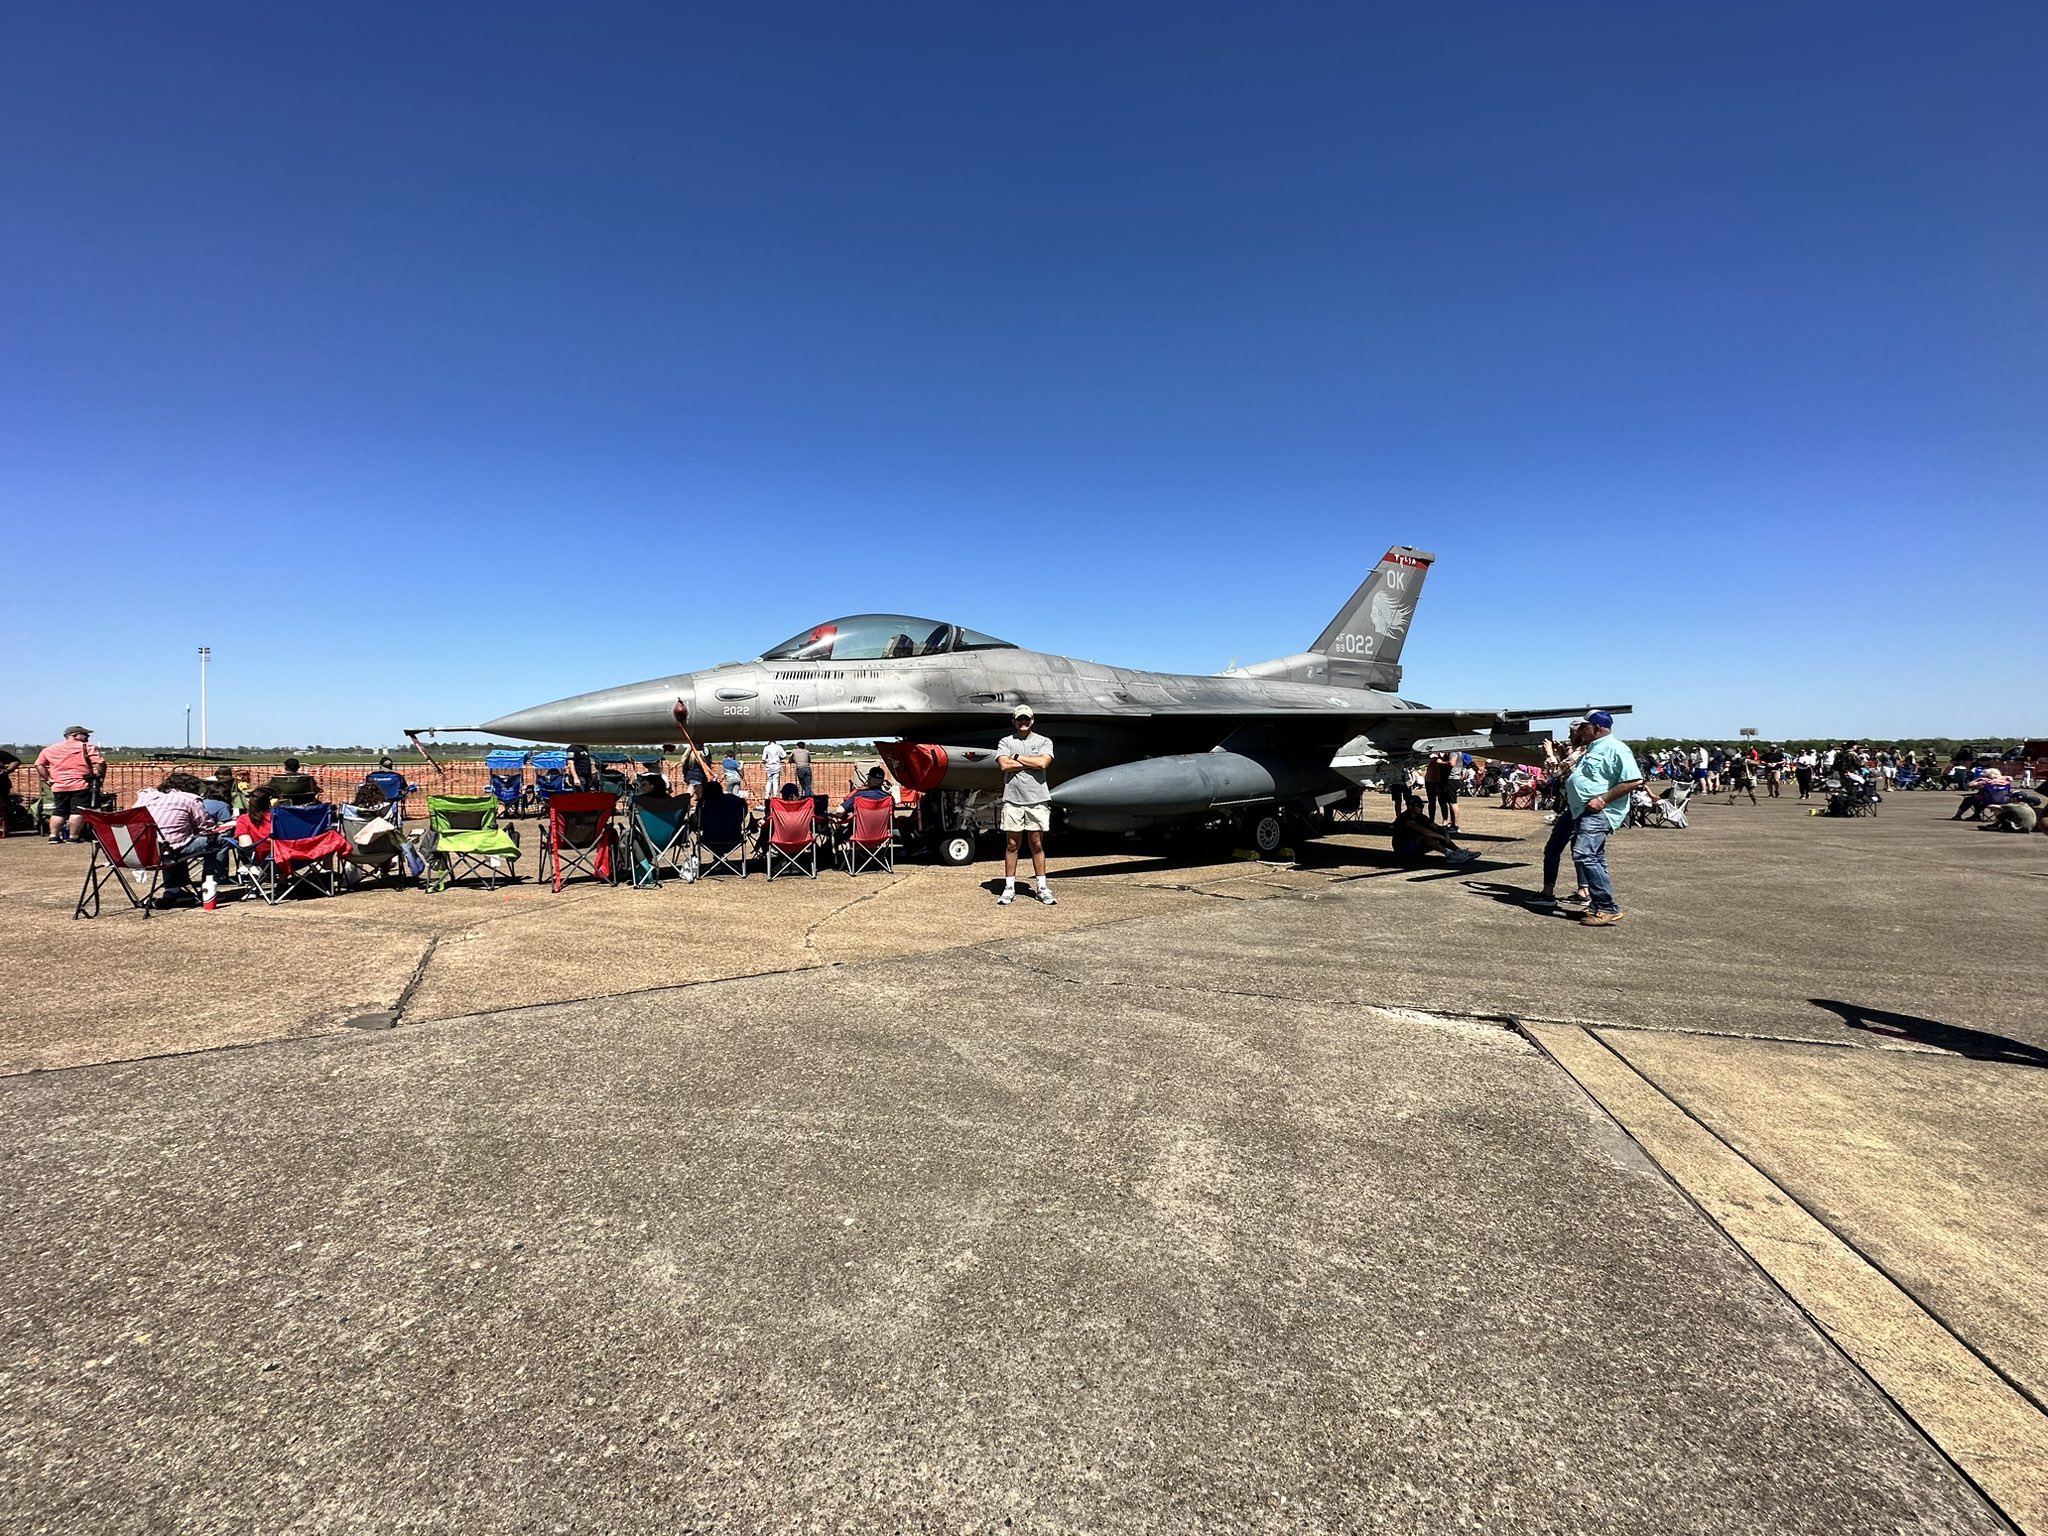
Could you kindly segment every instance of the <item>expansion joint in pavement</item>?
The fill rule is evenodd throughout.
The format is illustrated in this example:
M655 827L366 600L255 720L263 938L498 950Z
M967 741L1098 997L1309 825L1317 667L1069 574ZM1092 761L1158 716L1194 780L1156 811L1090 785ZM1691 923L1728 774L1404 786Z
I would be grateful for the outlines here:
M2034 1398L1844 1238L1589 1028L1521 1022L1521 1031L1584 1090L1675 1184L2005 1518L2022 1531L2048 1533L2048 1415Z

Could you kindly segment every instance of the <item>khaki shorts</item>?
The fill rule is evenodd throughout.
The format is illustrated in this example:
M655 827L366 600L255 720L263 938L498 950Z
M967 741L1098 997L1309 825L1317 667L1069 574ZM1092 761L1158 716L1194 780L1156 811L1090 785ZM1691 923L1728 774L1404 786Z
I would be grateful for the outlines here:
M1024 805L1014 804L1006 801L1002 805L1000 819L1001 830L1006 833L1021 832L1034 830L1042 832L1050 829L1050 805L1044 803Z

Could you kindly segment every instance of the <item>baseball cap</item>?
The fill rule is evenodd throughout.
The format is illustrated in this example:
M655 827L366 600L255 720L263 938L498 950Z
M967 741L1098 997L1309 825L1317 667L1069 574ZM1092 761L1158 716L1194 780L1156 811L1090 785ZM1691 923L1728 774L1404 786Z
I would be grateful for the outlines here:
M1613 725L1613 717L1608 711L1595 709L1589 712L1580 719L1579 723L1603 729L1611 729Z
M1035 713L1029 705L1020 703L1013 710L1013 719L1020 718L1035 718Z
M92 729L81 725L72 725L66 727L63 734L67 737L75 735L84 735L88 736L92 734Z

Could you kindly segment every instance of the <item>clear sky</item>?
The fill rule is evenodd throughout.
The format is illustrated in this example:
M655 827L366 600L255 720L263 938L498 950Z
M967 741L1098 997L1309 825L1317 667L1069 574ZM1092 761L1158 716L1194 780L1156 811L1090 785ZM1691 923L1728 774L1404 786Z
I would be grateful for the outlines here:
M180 740L200 644L211 644L214 743L394 742L402 725L471 722L568 693L750 655L825 616L880 608L949 618L1043 650L1198 672L1303 648L1392 541L1440 555L1406 652L1409 696L1458 707L1634 700L1636 735L2047 733L2042 675L2048 428L2048 7L2016 5L599 4L95 5L14 6L0 34L0 491L9 654L0 738L43 742L75 719L114 743Z

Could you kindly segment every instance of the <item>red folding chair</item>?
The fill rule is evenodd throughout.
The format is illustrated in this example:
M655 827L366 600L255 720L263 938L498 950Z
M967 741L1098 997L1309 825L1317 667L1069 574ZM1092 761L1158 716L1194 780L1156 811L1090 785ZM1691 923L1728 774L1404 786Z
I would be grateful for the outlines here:
M559 894L567 877L579 872L615 885L614 858L618 840L612 819L618 808L618 797L609 791L559 793L550 797L547 803L548 819L541 856L541 878L552 879L553 890Z
M842 849L848 875L856 875L868 869L894 873L895 802L886 798L873 799L857 796L852 801L852 822Z
M818 870L815 806L810 798L784 799L778 797L768 802L768 823L765 858L768 879L772 881L779 874L804 873L815 880Z
M164 851L157 825L146 808L140 807L125 811L81 813L94 842L84 885L73 914L74 919L99 916L102 888L111 880L147 919L157 905L166 885ZM189 873L189 859L172 859L171 863Z

